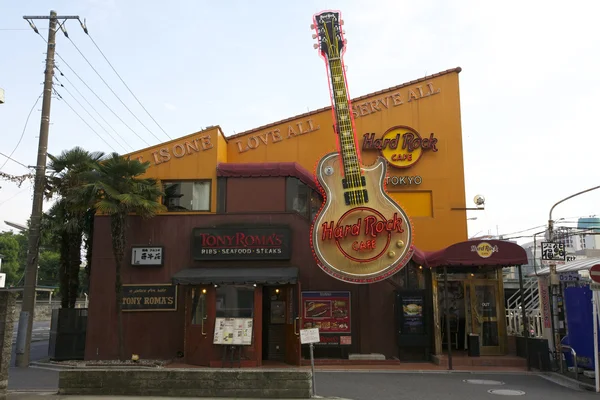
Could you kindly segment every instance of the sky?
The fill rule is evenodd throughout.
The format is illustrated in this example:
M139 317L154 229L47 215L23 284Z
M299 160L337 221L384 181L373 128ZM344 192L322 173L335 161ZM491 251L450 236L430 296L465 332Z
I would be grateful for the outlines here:
M90 37L85 34L76 20L65 23L69 38L57 32L57 66L64 75L56 75L63 86L56 86L60 98L53 98L48 153L55 154L78 145L88 150L128 152L192 133L211 125L220 125L226 136L329 105L324 64L313 48L311 25L313 14L326 9L341 9L348 43L345 59L351 97L356 97L452 68L462 67L459 77L467 207L478 193L486 198L485 211L468 211L469 237L500 233L524 243L526 236L543 229L514 233L547 224L550 207L565 197L600 184L598 169L598 101L600 93L600 25L597 20L600 5L597 1L507 0L502 2L422 0L338 1L221 0L217 1L93 0L65 1L31 0L24 2L0 0L0 87L5 90L6 103L0 106L0 152L9 155L24 135L12 158L26 166L35 165L40 122L41 100L33 107L42 90L46 44L23 19L23 15L48 15L52 8L60 15L77 15L86 21ZM28 181L21 186L0 180L0 231L10 229L3 221L25 223L31 212L33 187ZM553 219L565 218L558 224L572 226L578 216L600 215L600 189L567 201L555 208ZM0 156L0 171L16 175L28 173L24 166ZM95 46L95 42L162 130L134 99ZM115 139L111 139L74 99L73 94ZM43 37L48 34L48 20L34 21ZM124 107L96 73L91 65L136 117ZM68 106L76 110L98 134L88 127ZM120 140L104 120L123 136ZM101 114L100 118L89 106L86 100ZM106 109L98 97L114 111Z

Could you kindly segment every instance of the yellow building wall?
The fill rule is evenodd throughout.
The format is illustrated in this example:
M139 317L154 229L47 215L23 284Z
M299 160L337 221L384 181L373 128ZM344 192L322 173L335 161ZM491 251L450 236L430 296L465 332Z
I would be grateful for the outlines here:
M227 144L219 127L212 127L205 130L135 152L124 155L145 162L151 163L144 177L151 177L162 181L171 180L211 180L211 213L216 212L216 168L217 162L227 162ZM183 213L177 212L178 216Z
M408 168L389 167L388 193L407 211L413 223L415 245L422 250L436 250L467 239L466 211L451 208L466 208L458 74L460 70L453 70L414 83L401 86L366 97L357 99L352 103L359 148L363 145L364 133L374 133L376 138L381 138L388 129L397 126L407 126L417 131L422 138L429 138L432 133L437 141L436 145L437 151L423 150L420 159ZM331 108L327 108L227 138L227 161L238 163L281 162L296 161L312 173L321 156L336 150L337 143L333 128ZM363 164L371 164L381 152L375 150L362 150ZM392 185L400 182L401 177L413 177L413 183L406 185ZM420 178L420 184L414 184L416 176ZM324 80L322 91L328 90Z

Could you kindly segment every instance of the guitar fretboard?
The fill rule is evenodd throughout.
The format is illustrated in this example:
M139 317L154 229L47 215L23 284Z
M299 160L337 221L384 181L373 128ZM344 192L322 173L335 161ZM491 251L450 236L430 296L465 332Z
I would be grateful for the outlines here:
M330 73L332 106L334 110L337 132L339 136L340 151L342 156L344 172L348 187L355 188L362 187L360 162L357 149L355 136L351 118L351 104L347 94L346 85L345 72L340 58L328 59Z

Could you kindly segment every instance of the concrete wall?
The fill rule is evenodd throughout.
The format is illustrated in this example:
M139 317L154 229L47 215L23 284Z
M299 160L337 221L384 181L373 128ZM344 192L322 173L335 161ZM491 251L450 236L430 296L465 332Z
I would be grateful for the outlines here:
M7 399L8 373L11 357L13 330L13 319L10 317L15 307L15 294L7 291L0 291L0 400Z
M290 370L208 370L186 369L148 370L134 369L105 369L103 370L65 370L59 372L59 395L139 396L207 397L254 398L260 399L271 398L311 398L312 384L310 371Z
M55 309L60 308L60 301L53 301L50 303L46 300L36 300L36 306L34 316L34 321L51 321L52 310ZM21 312L22 302L17 300L12 316L14 322L18 322L20 313ZM85 301L78 301L76 304L76 308L82 308L86 307Z

